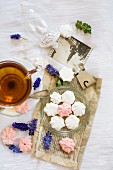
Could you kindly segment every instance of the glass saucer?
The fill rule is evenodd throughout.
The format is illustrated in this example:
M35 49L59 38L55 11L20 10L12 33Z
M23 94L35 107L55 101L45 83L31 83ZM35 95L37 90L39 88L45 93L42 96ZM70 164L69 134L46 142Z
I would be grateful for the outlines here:
M69 90L73 92L74 92L74 94L76 98L75 102L76 101L79 101L83 103L84 103L85 107L86 105L86 110L85 115L84 115L80 117L79 116L80 121L79 125L76 129L72 130L67 129L67 127L62 128L60 131L58 131L52 128L49 122L50 122L51 118L52 117L46 116L48 115L44 112L44 108L47 103L50 103L50 96L46 98L43 98L41 104L41 114L43 126L48 130L60 136L68 136L80 131L85 127L88 122L89 116L89 103L86 98L84 94L81 91L70 86L62 86L51 90L50 93L50 94L54 92L59 92L57 93L62 94L66 91Z

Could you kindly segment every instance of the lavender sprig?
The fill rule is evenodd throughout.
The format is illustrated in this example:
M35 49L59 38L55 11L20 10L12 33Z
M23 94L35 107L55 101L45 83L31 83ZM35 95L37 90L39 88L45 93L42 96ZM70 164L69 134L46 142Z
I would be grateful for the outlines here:
M18 129L22 131L26 131L30 128L28 128L28 124L24 123L20 123L14 122L12 125L12 127Z
M33 136L37 126L37 119L33 119L28 125L29 133L30 136Z
M12 39L16 39L17 40L21 38L25 40L26 40L28 39L24 38L19 34L14 34L10 35L11 40Z
M34 89L34 90L39 87L41 81L42 80L38 77L35 81L33 85Z
M11 150L15 153L22 153L22 152L18 146L14 145L10 145L9 148Z
M52 65L48 64L46 67L47 70L50 75L56 77L54 78L59 77L59 73L57 69L55 69Z
M12 127L18 129L22 131L26 131L29 130L29 134L30 136L34 135L35 129L36 131L37 123L37 119L34 119L30 121L31 122L27 124L25 123L20 123L14 122L12 125Z
M43 138L44 149L45 148L47 150L51 149L50 148L50 146L52 142L52 136L50 131L49 130Z

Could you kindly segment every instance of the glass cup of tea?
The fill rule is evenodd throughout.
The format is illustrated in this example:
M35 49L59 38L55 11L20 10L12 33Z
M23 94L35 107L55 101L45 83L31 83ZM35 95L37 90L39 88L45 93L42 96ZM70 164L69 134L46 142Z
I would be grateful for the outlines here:
M13 107L22 104L29 96L31 92L32 87L32 83L31 76L28 77L30 78L26 78L26 75L28 75L29 71L21 64L17 62L13 61L5 60L7 61L4 61L0 62L0 106L4 108L9 107Z

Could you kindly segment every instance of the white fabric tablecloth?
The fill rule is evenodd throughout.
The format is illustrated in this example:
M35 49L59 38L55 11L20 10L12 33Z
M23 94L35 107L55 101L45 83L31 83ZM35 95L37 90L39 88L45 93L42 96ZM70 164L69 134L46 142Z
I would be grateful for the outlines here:
M57 30L59 27L61 25L74 22L78 19L88 23L93 27L92 35L87 35L75 30L75 37L87 44L93 47L93 51L90 56L86 64L86 67L89 72L96 77L102 77L103 81L100 99L94 122L91 134L85 152L81 167L81 170L113 170L113 104L113 1L111 0L49 0L43 0L39 1L33 0L26 0L25 4L26 3L35 6L37 10L44 18L48 25L50 29ZM46 56L46 51L38 48L37 45L34 45L28 41L11 41L9 37L11 33L21 33L25 37L26 37L22 22L21 21L21 15L20 0L0 0L0 57L13 56L23 58L28 58L30 59L42 56ZM0 170L44 170L42 169L51 170L62 170L69 169L36 159L37 158L31 158L31 154L14 154L4 147L0 140ZM9 117L0 115L0 131L8 125L14 121L25 121L30 119L31 115L22 115L18 117Z

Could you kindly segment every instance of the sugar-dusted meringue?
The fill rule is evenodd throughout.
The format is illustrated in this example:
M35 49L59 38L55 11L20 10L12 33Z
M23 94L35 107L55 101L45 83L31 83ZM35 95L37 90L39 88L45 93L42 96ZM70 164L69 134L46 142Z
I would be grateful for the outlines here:
M61 117L68 116L72 113L71 105L66 103L62 103L64 104L58 106L58 110L57 115L58 113Z
M53 92L50 96L52 102L56 104L59 104L61 101L61 95L59 93L55 92Z
M63 128L65 126L64 121L64 119L63 118L58 116L54 116L53 118L52 116L50 123L52 128L58 131L62 130L60 129Z
M60 147L61 145L62 150L69 154L70 152L74 151L75 145L74 141L73 140L73 139L66 137L67 138L63 138L59 141Z
M82 103L78 101L79 102L75 102L72 106L72 111L74 112L75 116L81 116L85 114L85 112L86 106Z
M75 115L70 115L70 116L66 118L65 123L68 129L74 129L78 127L80 119L79 121L79 117L78 119Z
M75 100L75 96L73 92L68 90L66 91L62 94L62 102L70 104L73 104Z
M60 76L64 82L65 81L71 82L74 77L74 73L72 69L70 68L63 67L59 72Z
M49 116L55 116L57 113L58 109L58 105L51 102L52 103L47 103L45 107L44 108L44 112Z

